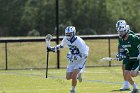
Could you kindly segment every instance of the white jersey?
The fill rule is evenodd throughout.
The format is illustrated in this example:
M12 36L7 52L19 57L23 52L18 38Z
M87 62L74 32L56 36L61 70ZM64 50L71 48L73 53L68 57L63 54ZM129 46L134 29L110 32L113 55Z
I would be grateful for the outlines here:
M77 54L83 54L88 56L89 47L87 46L83 40L84 39L82 39L78 36L74 36L76 37L71 40L68 40L65 36L63 39L60 45L64 47L65 47L65 46L69 48L70 53L74 55Z

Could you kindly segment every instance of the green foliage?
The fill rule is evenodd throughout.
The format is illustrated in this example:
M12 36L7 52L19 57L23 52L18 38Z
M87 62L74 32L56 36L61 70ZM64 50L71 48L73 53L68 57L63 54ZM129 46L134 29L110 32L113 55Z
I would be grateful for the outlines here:
M34 30L29 31L28 36L40 36L40 34L37 30L33 29Z
M140 8L139 4L140 4L139 0L59 0L59 28L60 26L59 34L62 35L64 34L64 30L66 26L71 25L72 25L76 26L77 30L77 31L80 35L91 34L89 35L96 34L116 34L115 28L115 24L118 19L121 18L125 18L127 22L135 32L139 32L140 26L139 20L140 18L140 11L137 10ZM55 30L56 24L56 0L0 0L0 14L1 12L0 19L0 36L26 36L32 29L36 29L40 34L42 36L44 36L49 33L54 35L56 34ZM89 29L88 33L85 29Z

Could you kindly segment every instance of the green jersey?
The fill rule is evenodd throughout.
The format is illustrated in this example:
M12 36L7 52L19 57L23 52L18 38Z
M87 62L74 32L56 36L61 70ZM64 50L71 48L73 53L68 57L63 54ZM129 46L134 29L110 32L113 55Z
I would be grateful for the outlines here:
M128 39L126 40L119 38L119 47L121 47L128 50L129 51L126 56L127 56L123 61L123 65L125 65L125 70L129 70L129 71L137 69L139 65L139 61L137 59L131 60L130 61L129 57L137 57L139 55L139 51L137 47L140 43L140 38L138 36L137 37L133 31L129 31L128 34Z
M121 39L119 39L119 46L125 48L126 50L127 48L129 52L129 56L132 57L137 57L139 53L139 51L137 47L140 43L140 38L137 36L132 34L128 34L128 39L127 40Z

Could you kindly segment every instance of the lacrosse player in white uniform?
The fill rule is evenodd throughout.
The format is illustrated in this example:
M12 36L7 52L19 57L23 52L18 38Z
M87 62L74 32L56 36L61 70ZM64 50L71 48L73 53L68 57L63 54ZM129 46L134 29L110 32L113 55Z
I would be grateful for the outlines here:
M82 74L85 68L86 61L88 54L89 48L82 39L78 36L76 36L76 30L74 26L70 26L66 27L65 31L65 35L60 45L58 45L54 47L48 47L48 50L51 51L55 52L61 48L68 47L69 51L66 56L68 61L68 65L66 71L66 79L68 80L72 79L72 90L71 88L70 93L76 93L75 90L75 88L77 84L77 80L78 78L79 82L82 82L82 78L81 74Z

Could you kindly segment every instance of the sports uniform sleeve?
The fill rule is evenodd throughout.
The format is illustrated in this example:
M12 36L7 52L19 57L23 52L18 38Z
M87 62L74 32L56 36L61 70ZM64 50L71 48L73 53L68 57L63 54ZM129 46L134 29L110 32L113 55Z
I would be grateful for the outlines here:
M133 44L137 46L137 47L140 46L140 38L138 36L134 35L132 35L133 39Z
M46 49L53 52L57 52L57 50L61 50L60 49L65 47L66 45L66 38L64 37L60 44L55 46L56 47L49 47Z
M135 35L134 37L133 35L133 37L135 41L133 41L135 45L136 43L138 51L139 52L137 58L139 61L140 59L140 38L139 37Z
M78 42L78 46L80 53L80 54L88 56L89 47L87 46L83 39L79 38Z

